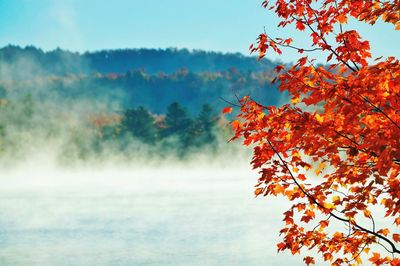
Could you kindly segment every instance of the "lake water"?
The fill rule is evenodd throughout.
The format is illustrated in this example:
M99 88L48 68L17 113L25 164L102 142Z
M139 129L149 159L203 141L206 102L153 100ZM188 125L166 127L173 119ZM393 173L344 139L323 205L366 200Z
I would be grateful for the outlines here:
M285 207L281 201L273 199L254 198L253 189L256 180L255 175L245 168L235 169L210 169L199 167L190 169L183 167L171 168L165 167L154 170L142 168L140 169L130 168L96 170L90 169L75 171L41 170L37 168L31 171L2 172L2 187L0 191L0 266L33 265L186 265L297 265L302 263L302 256L294 257L285 253L276 254L276 245L283 212Z

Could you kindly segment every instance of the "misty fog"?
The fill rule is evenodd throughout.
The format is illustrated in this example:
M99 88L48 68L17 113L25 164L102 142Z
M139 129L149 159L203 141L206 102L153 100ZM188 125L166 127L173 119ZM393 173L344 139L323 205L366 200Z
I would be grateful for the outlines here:
M49 73L53 68L16 50L17 55L0 62L0 198L0 265L222 265L281 265L284 254L278 255L275 247L281 222L281 210L285 205L284 201L255 199L253 191L257 173L250 169L251 149L243 149L240 144L228 142L232 135L226 118L220 115L220 107L227 103L215 98L219 95L231 100L247 83L239 71L198 74L185 71L165 76L135 72L140 79L133 78L128 85L120 82L123 76L94 73L81 57L61 52L63 65L55 65L56 73ZM127 128L127 110L140 111L150 119L148 124L140 120L136 127L152 125L145 133L154 132L153 140L140 133L140 128ZM178 100L178 104L173 105L167 100L161 109L159 96L150 94L156 87L148 85L155 80L163 86L164 78L166 83L181 84L182 88L175 90L166 86L169 101ZM183 130L168 131L172 109L189 125ZM246 74L247 78L256 82L251 86L263 86L263 74ZM285 265L301 262L301 257L285 257ZM213 105L201 110L202 101ZM277 102L282 101L282 96L272 96ZM212 94L208 86L218 88ZM200 91L194 84L204 84ZM3 60L9 54L3 49ZM138 109L144 102L147 109ZM77 73L68 73L73 68ZM237 78L239 83L230 83ZM193 132L187 136L185 131Z

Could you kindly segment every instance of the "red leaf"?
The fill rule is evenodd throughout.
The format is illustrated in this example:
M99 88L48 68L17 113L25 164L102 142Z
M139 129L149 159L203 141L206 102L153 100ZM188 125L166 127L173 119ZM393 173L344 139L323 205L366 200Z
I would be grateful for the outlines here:
M279 65L275 67L276 72L278 73L282 71L285 67L283 65Z
M299 20L296 22L296 28L300 30L301 31L303 31L305 28L304 24Z
M223 114L227 114L232 112L232 107L226 107L224 108L223 108L222 112Z

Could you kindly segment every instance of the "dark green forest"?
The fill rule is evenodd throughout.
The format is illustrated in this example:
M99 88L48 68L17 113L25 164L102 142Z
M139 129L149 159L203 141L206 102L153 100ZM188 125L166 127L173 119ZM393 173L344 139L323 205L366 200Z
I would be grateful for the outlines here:
M206 149L210 152L218 152L219 143L228 141L230 134L226 120L219 111L230 102L236 102L238 98L247 95L265 104L277 105L286 100L285 96L280 94L270 81L274 78L274 63L265 59L261 64L255 57L247 57L240 54L225 54L213 52L180 50L171 48L166 50L142 49L109 50L79 54L59 49L47 52L34 47L7 46L0 50L0 153L5 156L26 154L28 146L57 145L61 157L83 159L91 156L106 155L111 152L129 156L133 151L165 156L172 154L182 157Z
M190 51L186 49L178 49L174 48L164 49L127 49L105 50L90 52L80 53L59 49L46 52L33 46L22 47L9 45L0 49L0 60L3 64L7 62L11 66L15 66L26 61L30 61L35 62L35 66L30 69L32 75L63 75L67 73L75 74L97 72L105 74L108 73L125 73L133 69L143 70L149 73L154 74L160 72L169 73L173 73L183 68L187 69L191 72L211 72L226 71L232 68L245 72L262 72L272 69L276 64L268 60L258 61L253 57L245 56L239 53L223 53L198 50Z

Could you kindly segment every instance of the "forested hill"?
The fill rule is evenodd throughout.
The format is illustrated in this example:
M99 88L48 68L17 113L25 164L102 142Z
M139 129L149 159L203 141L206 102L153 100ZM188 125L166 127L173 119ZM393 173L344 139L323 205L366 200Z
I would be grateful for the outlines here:
M12 71L17 71L29 67L29 74L42 75L51 74L55 75L88 73L92 72L107 73L126 73L127 71L140 69L150 73L156 73L161 72L168 73L172 73L184 68L192 72L203 72L226 71L233 68L245 72L257 72L270 70L274 67L274 63L267 60L257 61L256 57L245 56L239 53L228 53L210 52L198 50L190 51L186 49L177 49L173 48L165 49L128 49L106 50L92 52L78 53L60 49L46 52L38 48L32 46L22 47L10 45L0 49L0 66L2 70L6 68ZM27 62L34 62L34 65L31 64L27 65Z
M246 95L265 105L277 105L285 101L285 96L280 94L271 81L276 74L273 70L274 65L266 60L258 62L256 58L236 54L170 49L165 50L141 49L103 51L80 54L58 49L48 52L32 47L8 46L0 49L0 165L2 157L7 156L14 158L16 153L25 154L35 145L41 147L43 143L55 142L60 148L60 158L84 158L102 156L109 156L110 152L131 156L133 151L146 144L145 150L155 154L175 154L182 156L203 149L216 151L217 143L225 143L232 135L226 131L227 121L221 115L222 108Z
M278 104L282 97L270 82L273 77L273 63L267 60L258 61L253 57L246 57L240 54L225 54L214 52L180 50L176 49L157 50L153 49L133 49L92 52L81 54L59 49L45 53L40 49L30 46L23 48L16 46L8 46L0 49L0 98L5 96L10 99L17 99L29 95L33 100L57 102L61 107L66 101L86 100L114 107L109 110L133 108L143 106L154 113L164 113L168 105L174 102L178 102L194 113L199 112L203 104L209 103L215 110L219 110L228 104L222 100L236 101L239 96L250 95L255 99L266 104Z
M60 107L66 102L86 101L92 103L100 103L104 106L109 106L110 111L141 106L148 108L151 112L159 114L163 113L167 110L167 106L174 102L178 102L187 108L189 112L197 113L201 108L203 104L210 104L217 111L228 105L226 101L236 102L238 97L249 95L254 99L265 104L275 105L283 101L283 96L271 84L271 77L268 73L260 72L259 73L234 71L218 72L206 72L196 73L182 70L169 74L151 74L138 70L133 70L123 74L101 74L75 75L69 74L65 76L41 77L40 76L17 82L0 80L0 95L9 99L19 99L28 95L35 100L43 102L57 102Z

